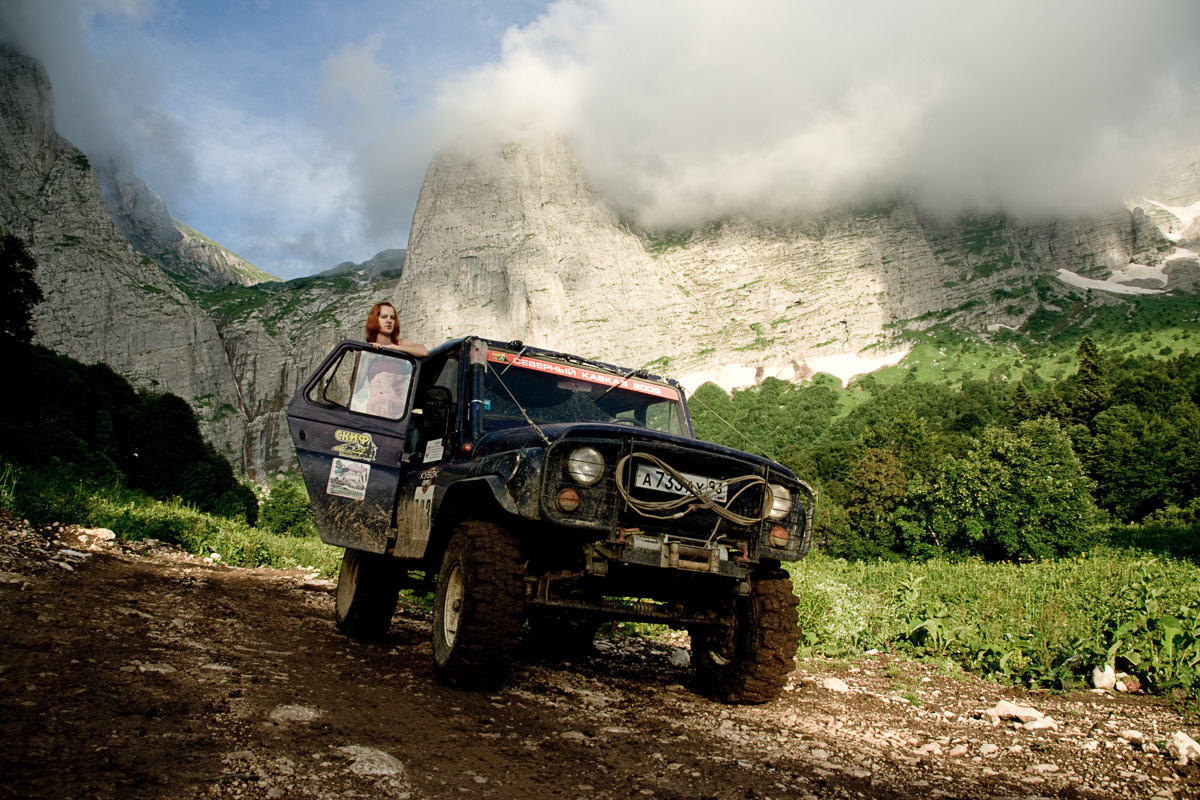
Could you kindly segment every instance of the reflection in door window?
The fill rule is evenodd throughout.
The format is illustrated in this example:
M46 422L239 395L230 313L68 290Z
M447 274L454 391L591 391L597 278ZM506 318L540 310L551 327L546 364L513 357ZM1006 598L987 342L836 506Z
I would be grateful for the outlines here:
M351 411L391 419L399 419L406 414L413 367L409 360L384 352L348 350L315 384L308 397L310 401L323 405L347 408Z

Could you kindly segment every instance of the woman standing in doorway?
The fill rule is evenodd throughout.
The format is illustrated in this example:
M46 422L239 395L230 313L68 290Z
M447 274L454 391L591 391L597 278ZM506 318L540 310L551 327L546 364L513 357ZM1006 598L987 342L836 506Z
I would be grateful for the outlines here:
M388 302L378 302L371 307L366 322L366 341L374 346L396 349L417 357L425 357L430 353L426 347L407 338L400 337L396 309Z

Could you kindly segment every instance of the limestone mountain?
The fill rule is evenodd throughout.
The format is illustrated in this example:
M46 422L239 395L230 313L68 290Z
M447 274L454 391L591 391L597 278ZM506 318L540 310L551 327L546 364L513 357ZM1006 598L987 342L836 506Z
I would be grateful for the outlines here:
M750 384L768 375L794 380L810 374L829 356L885 353L903 348L900 333L945 321L980 331L998 326L1019 327L1040 309L1079 303L1121 302L1123 292L1195 288L1200 259L1190 248L1200 196L1196 154L1176 172L1169 192L1087 219L1018 222L1001 216L938 219L902 200L774 224L730 218L696 230L647 233L625 222L590 189L585 176L562 139L549 138L526 144L508 144L482 156L445 151L431 164L416 207L407 261L399 289L400 313L416 338L429 341L475 332L703 378L718 377L725 386Z
M0 187L0 224L25 241L38 266L35 277L45 298L33 311L34 341L85 363L105 362L141 387L170 391L189 400L201 416L202 430L218 448L236 456L243 448L246 424L238 412L239 393L215 325L154 262L134 250L111 221L102 200L100 188L87 157L56 132L50 82L42 66L8 47L0 47Z
M167 272L185 284L194 284L204 287L217 287L230 284L251 285L262 282L279 280L170 215L163 200L123 162L109 158L94 166L105 204L114 223L133 247L156 262Z
M318 273L318 277L328 277L353 274L366 279L399 277L402 271L407 251L403 249L388 249L378 253L370 259L360 264L349 262L343 262L328 270Z

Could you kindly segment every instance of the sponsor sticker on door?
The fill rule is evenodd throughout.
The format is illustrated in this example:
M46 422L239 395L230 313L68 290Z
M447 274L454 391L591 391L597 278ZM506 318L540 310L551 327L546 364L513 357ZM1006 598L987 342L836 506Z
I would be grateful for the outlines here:
M360 501L364 499L371 468L369 464L337 458L333 458L327 485L327 494Z
M334 435L335 440L340 443L331 448L342 457L367 461L371 461L375 459L378 449L369 433L337 429Z

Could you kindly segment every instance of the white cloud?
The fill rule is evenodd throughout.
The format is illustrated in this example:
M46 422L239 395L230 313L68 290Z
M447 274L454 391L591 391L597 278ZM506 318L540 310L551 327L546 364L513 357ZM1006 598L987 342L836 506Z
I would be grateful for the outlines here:
M371 122L399 104L394 77L379 57L379 52L385 41L385 35L379 32L369 35L362 44L345 47L324 62L322 82L317 91L318 100L326 115L337 116L345 112L360 122Z
M46 64L56 93L60 131L91 155L123 154L176 215L277 275L292 277L403 245L429 159L443 147L553 132L567 137L594 186L630 217L655 227L681 227L736 213L775 217L906 195L939 212L1001 209L1022 214L1081 213L1117 201L1149 174L1159 156L1200 139L1200 4L1192 0L998 0L964 3L922 0L831 3L814 0L557 0L528 24L508 28L495 48L499 19L530 19L529 0L492 4L401 4L380 0L331 9L322 2L205 4L187 0L0 0L0 38L15 39Z
M362 210L347 152L332 146L320 133L289 119L265 119L239 108L222 105L217 97L196 104L198 118L186 121L189 129L200 132L192 150L198 177L197 193L203 196L227 198L225 229L235 238L227 244L257 264L268 253L271 267L290 277L318 268L327 268L362 250Z
M1162 150L1200 139L1200 48L1195 47L1200 5L1189 2L940 3L936 2L825 4L761 0L739 3L674 0L648 4L631 0L562 0L527 28L508 31L501 60L445 85L438 104L442 122L483 139L485 131L504 138L549 128L567 134L596 186L632 215L651 225L676 225L733 213L790 214L905 192L937 211L1002 208L1016 213L1085 212L1115 201L1149 170Z

